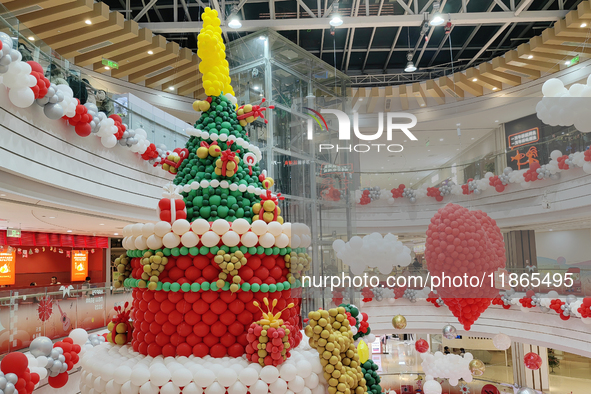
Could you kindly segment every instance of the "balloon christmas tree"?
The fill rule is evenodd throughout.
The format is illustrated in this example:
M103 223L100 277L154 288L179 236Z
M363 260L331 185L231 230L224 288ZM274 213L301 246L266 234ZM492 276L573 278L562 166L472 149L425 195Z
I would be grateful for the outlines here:
M304 249L311 243L307 226L284 223L278 203L284 198L270 190L274 183L259 166L261 151L249 142L246 127L258 118L263 118L264 109L257 105L238 106L230 82L229 71L217 12L207 8L203 15L203 27L199 35L200 68L207 99L194 102L193 107L202 114L193 129L186 132L191 136L185 147L175 150L165 161L168 171L176 175L172 183L166 187L158 206L159 223L129 225L125 228L123 244L131 261L131 276L123 280L124 286L133 288L133 329L131 342L134 350L150 356L240 357L254 345L247 336L250 325L264 320L257 305L267 300L280 312L275 318L283 321L288 329L279 328L285 352L276 352L279 358L266 360L277 366L278 360L289 356L287 349L297 347L301 339L300 298L300 273L308 268L311 260Z

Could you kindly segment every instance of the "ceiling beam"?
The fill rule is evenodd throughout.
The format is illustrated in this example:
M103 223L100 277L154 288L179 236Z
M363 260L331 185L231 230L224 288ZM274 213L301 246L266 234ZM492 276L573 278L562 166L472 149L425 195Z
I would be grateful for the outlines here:
M445 94L437 84L434 80L427 80L426 83L426 90L429 95L433 98L434 98L438 105L445 104Z
M414 15L415 14L413 10L411 10L409 6L402 0L397 0L398 4L410 15Z
M550 73L555 72L560 70L560 65L555 62L547 62L534 59L525 59L521 58L516 50L512 50L505 53L505 61L509 64L518 66L523 65L538 70L542 72Z
M489 40L477 53L468 63L467 66L469 66L477 60L488 48L502 33L510 24L511 23L506 23L500 27L496 32Z
M479 66L479 70L482 77L488 78L513 86L517 86L521 84L521 77L517 76L497 70L495 70L491 63L483 63Z
M464 98L464 90L455 84L453 82L449 77L443 76L445 77L440 77L438 81L439 86L453 97L454 97L458 100L463 100Z
M128 75L128 81L132 83L140 83L146 80L148 75L162 69L166 67L159 64L156 64L148 68ZM192 61L192 51L186 48L181 48L176 59L174 60L174 64L169 66L176 68L184 65ZM196 67L196 64L193 64L193 67Z
M501 71L511 71L514 73L518 73L526 76L531 79L539 79L542 73L538 70L523 66L517 66L511 65L506 63L504 57L497 57L492 60L493 69Z
M376 30L376 28L374 27L371 34L370 40L368 46L368 50L364 59L363 65L362 66L362 73L365 69L365 68L371 49ZM380 2L377 15L380 16L382 9L384 1L385 0L380 0ZM324 31L323 29L323 33L324 35Z
M515 11L515 16L519 16L522 13L530 6L533 1L534 0L521 0L521 2L517 7Z
M485 88L492 91L497 91L502 89L502 83L482 75L481 74L478 69L474 68L470 68L466 70L466 75L468 79Z
M100 2L98 3L94 3L93 7L88 12L73 16L60 18L58 14L57 18L43 25L37 25L34 29L35 35L42 39L81 28L87 26L86 20L90 20L92 25L107 21L109 18L110 8L104 3Z
M494 0L495 3L504 11L511 11L503 2L502 0Z
M310 8L305 4L303 0L297 0L297 2L312 18L316 18L318 16L312 12ZM275 0L271 0L269 1L273 1Z
M469 80L463 73L459 72L454 74L453 75L454 83L464 90L475 96L482 96L483 92L483 87Z
M150 2L132 19L137 22L138 21L147 13L158 0L150 0Z
M80 67L84 67L97 62L100 62L103 57L111 60L115 60L111 58L124 54L127 55L132 49L136 50L141 47L150 45L152 42L152 32L147 29L141 29L135 33L134 38L123 40L120 42L88 52L79 55L75 57L74 63ZM135 24L137 30L137 23L133 21L126 21L126 25L128 22Z
M46 24L57 20L61 20L72 17L92 11L93 7L93 0L78 0L55 6L48 5L46 8L40 10L23 14L18 16L18 22L23 24L28 28L33 28L37 26Z
M386 70L397 43L399 38L402 31L402 27L399 27L393 40L393 42L391 46L390 51L384 64L383 68L384 72ZM410 6L413 2L413 0L409 0L408 5ZM406 10L405 12L405 16L407 14ZM416 3L419 0L415 0Z
M188 74L199 74L198 67L199 60L197 54L193 54L191 63L175 68L175 69L164 72L152 77L145 80L145 86L147 87L154 88L161 85L163 86L176 79L184 78Z
M552 22L562 19L568 11L524 11L517 17L511 12L498 12L462 13L448 14L456 26L493 25L498 25L508 23L537 22ZM255 31L260 29L269 28L279 31L303 29L327 29L325 18L308 18L304 19L288 18L287 19L269 20L265 19L255 20L243 20L241 29L230 29L226 26L222 26L222 31ZM344 24L336 29L408 26L421 26L423 22L423 15L390 15L388 16L371 16L343 17ZM201 29L202 22L162 22L158 23L143 23L141 27L146 27L157 33L192 33Z
M398 88L400 100L401 102L401 107L404 111L409 109L409 103L408 99L407 86L405 85L400 85Z
M421 84L418 82L416 82L412 84L412 89L413 95L417 101L420 107L425 107L426 105L426 96L424 90L423 91Z
M89 39L94 37L113 32L122 30L125 25L125 20L123 14L116 12L111 12L109 15L109 20L95 25L87 25L76 30L50 37L44 40L45 43L61 54L60 49L76 43L84 42Z

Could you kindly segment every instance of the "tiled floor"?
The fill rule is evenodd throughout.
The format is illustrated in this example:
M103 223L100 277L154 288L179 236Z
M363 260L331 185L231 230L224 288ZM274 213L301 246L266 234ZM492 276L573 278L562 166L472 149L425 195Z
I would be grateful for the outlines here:
M388 391L388 389L394 390L398 393L404 393L404 386L415 389L419 386L417 380L422 372L420 355L416 352L413 344L407 344L391 339L388 344L388 354L375 354L371 357L376 362L381 362L381 366L382 388ZM560 361L560 367L555 369L555 373L551 374L549 378L551 389L543 394L591 394L591 359L569 354L567 355L559 355ZM483 385L493 383L501 393L514 393L512 386L513 380L513 374L510 355L508 359L508 365L505 364L504 352L494 352L491 361L486 367L486 371L480 382L476 380L466 386L469 391L461 391L460 386L450 387L447 383L443 383L443 394L459 394L464 393L481 394ZM506 383L505 387L501 383Z

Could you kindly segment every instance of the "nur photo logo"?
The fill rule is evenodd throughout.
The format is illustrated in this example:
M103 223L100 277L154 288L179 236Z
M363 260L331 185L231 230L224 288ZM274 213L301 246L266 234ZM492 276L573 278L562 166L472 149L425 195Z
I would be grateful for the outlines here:
M386 137L387 141L392 141L393 133L395 129L401 131L412 141L418 141L416 137L409 129L417 125L417 119L415 115L409 113L397 112L379 112L377 116L378 128L374 134L363 134L359 128L359 112L353 111L353 133L359 140L366 141L375 141L381 138L384 132L384 119L385 121ZM330 114L336 116L338 123L338 137L339 141L351 141L351 123L350 116L342 111L334 109L321 109L318 111L308 107L304 107L310 117L307 122L307 139L312 141L314 130L314 121L322 131L329 131L328 124L323 114ZM370 143L372 144L357 144L344 146L331 144L319 144L319 151L334 150L338 151L342 150L361 153L376 150L378 153L382 149L395 153L403 151L404 147L400 144ZM400 122L408 119L411 122L401 123Z

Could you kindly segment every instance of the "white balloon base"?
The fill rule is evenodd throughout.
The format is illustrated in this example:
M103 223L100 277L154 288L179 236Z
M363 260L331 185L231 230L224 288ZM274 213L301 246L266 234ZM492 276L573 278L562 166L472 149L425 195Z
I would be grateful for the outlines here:
M268 394L323 394L327 392L327 385L317 351L309 347L308 343L304 339L299 347L291 351L291 357L278 367L271 366L261 367L259 364L248 362L245 357L238 358L186 357L156 357L144 356L134 351L130 345L118 346L107 343L95 347L86 351L81 361L80 394L159 394L203 394Z

